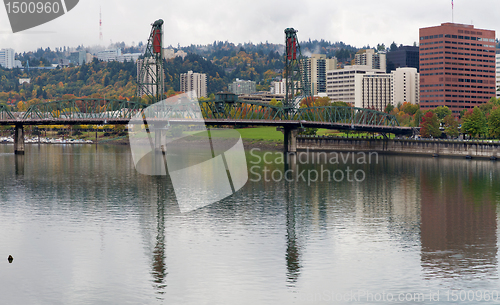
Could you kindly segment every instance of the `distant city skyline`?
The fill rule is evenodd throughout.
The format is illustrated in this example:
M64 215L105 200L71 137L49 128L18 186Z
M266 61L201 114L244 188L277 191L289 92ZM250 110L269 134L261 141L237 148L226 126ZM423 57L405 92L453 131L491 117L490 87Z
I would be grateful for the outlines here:
M411 45L419 40L418 29L424 27L452 21L451 0L428 0L414 1L386 0L378 1L360 0L355 2L291 1L285 6L280 2L259 1L236 3L227 1L200 1L196 0L175 2L149 1L147 6L128 0L116 1L82 0L74 9L57 19L33 29L13 34L7 16L5 9L0 9L0 48L12 48L17 52L27 52L42 48L75 47L79 45L92 46L99 44L99 11L101 7L102 20L103 46L107 46L112 42L124 42L128 45L136 45L139 41L146 42L149 35L151 24L158 19L164 19L165 42L163 46L187 46L193 44L209 44L215 41L228 41L236 44L250 42L257 44L263 42L283 44L285 28L292 27L298 30L299 40L322 39L334 42L341 41L359 48L368 45L373 47L382 42L388 47L394 40L397 44ZM478 28L498 30L495 13L500 9L500 2L496 0L488 0L470 1L456 0L454 4L454 23L473 24Z

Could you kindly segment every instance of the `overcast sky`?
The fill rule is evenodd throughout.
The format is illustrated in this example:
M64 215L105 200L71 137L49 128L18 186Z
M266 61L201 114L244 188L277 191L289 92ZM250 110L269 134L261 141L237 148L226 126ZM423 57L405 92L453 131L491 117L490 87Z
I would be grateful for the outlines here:
M237 43L251 42L255 43L262 42L283 43L285 28L292 27L298 30L299 40L316 39L323 39L331 41L340 41L359 47L366 45L375 46L379 43L385 43L387 47L393 41L399 44L411 44L418 39L418 29L451 21L451 0L321 0L292 0L286 1L252 0L184 0L180 1L164 0L137 1L127 0L80 0L77 6L66 14L48 23L29 30L12 34L5 8L0 8L0 48L14 48L16 52L35 50L39 48L68 46L73 47L80 45L90 46L99 44L99 7L102 11L102 19L103 45L107 46L111 42L124 42L129 45L136 44L140 41L146 42L150 32L151 23L160 18L165 21L164 30L165 46L174 45L206 44L221 40ZM454 0L454 22L459 23L474 24L476 28L491 29L495 30L500 23L500 0Z

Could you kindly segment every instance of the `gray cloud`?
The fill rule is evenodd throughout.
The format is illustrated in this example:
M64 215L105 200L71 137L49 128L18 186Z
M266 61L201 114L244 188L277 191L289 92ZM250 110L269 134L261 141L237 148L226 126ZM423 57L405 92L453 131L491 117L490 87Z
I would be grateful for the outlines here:
M304 1L263 1L220 0L154 1L140 2L128 0L112 0L108 1L88 0L80 0L79 4L65 15L53 21L28 31L12 34L5 9L0 9L0 48L12 47L16 52L34 50L39 47L55 47L84 45L89 46L99 44L99 7L102 7L104 45L108 45L111 41L128 43L146 41L150 31L150 24L161 17L165 22L165 45L175 45L206 44L218 40L236 42L264 42L283 43L284 28L293 27L299 30L299 39L323 39L333 41L340 41L360 47L367 44L373 46L379 43L389 44L393 41L404 44L411 44L418 39L418 28L432 26L451 21L451 0L432 0L408 1L402 0ZM495 29L497 22L494 13L500 9L500 2L496 0L479 0L475 1L455 0L455 23L472 23L478 28Z

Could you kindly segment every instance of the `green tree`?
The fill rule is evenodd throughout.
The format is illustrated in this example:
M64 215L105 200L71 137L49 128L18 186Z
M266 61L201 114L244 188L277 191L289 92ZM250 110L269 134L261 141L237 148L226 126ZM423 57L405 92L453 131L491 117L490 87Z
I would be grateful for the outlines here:
M496 138L500 138L500 107L495 107L490 113L489 117L488 118L488 123L489 135Z
M434 109L433 110L433 111L437 116L440 121L441 121L447 116L452 114L451 110L446 106L440 106Z
M420 125L421 129L420 130L420 135L425 138L434 137L438 137L441 135L441 131L439 129L439 120L436 114L432 112L427 112L423 117L422 121Z
M475 107L472 111L470 110L465 113L463 119L462 130L466 133L475 138L487 132L487 122L486 117L479 107Z
M415 127L420 126L420 124L424 115L422 111L419 109L415 112L414 119L414 125Z
M394 108L394 106L390 103L388 104L387 105L384 110L385 113L390 113Z
M445 134L453 138L454 138L458 137L459 133L459 123L455 117L453 115L449 114L443 119L444 125L444 130Z

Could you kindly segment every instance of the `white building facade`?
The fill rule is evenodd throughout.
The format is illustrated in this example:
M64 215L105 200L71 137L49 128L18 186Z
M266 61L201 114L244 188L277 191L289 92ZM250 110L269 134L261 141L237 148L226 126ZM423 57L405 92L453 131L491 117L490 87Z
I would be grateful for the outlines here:
M499 98L500 98L500 62L500 54L496 54L496 91L496 97Z
M398 103L409 102L415 104L419 103L419 75L415 68L399 68L395 71L389 74L381 72L379 69L372 69L364 66L349 66L344 69L338 70L332 70L327 72L327 96L333 101L342 101L350 104L355 107L372 109L380 111L383 111L388 104L396 105Z
M98 52L96 55L97 59L108 62L111 61L116 61L123 62L125 61L132 62L136 63L139 58L144 54L140 53L122 53L121 49L119 48L117 49L107 50Z
M122 55L121 50L120 48L116 49L108 50L101 51L96 54L96 56L98 60L107 61L116 61L118 56L120 56Z
M206 74L202 73L193 73L193 71L187 71L189 72L180 74L180 90L188 94L191 99L202 97L207 97L207 79Z
M397 68L396 70L391 72L392 80L391 88L392 94L392 105L395 106L399 103L403 104L403 103L407 102L413 104L420 104L420 78L416 68Z
M391 74L368 72L362 76L361 89L361 102L356 107L372 109L380 111L383 111L387 105L387 104L391 102Z
M0 66L7 69L11 69L15 67L15 54L13 49L12 49L6 48L8 49L1 49L0 52Z

